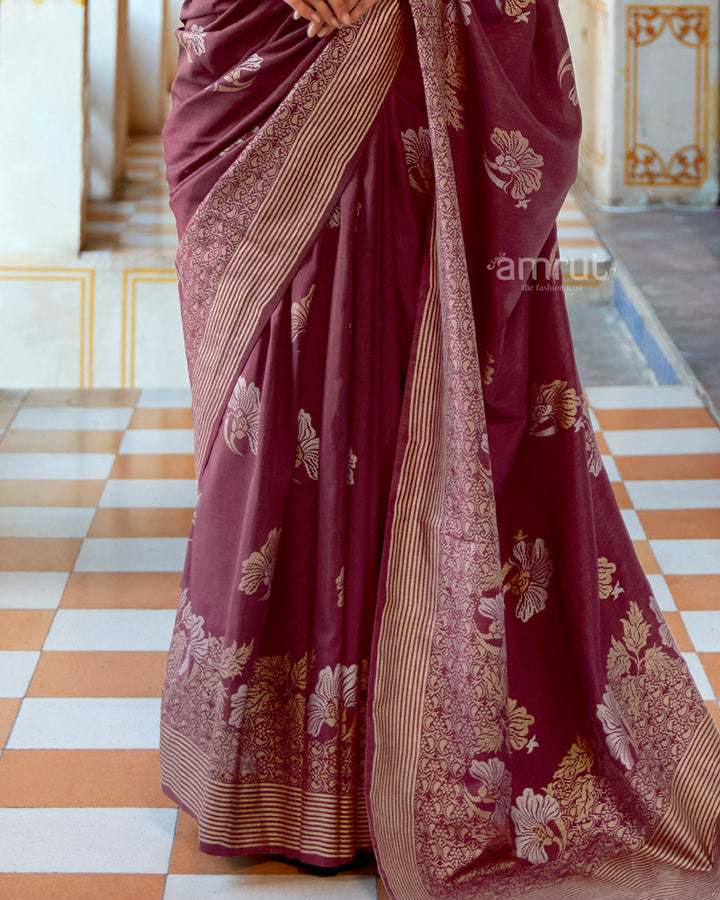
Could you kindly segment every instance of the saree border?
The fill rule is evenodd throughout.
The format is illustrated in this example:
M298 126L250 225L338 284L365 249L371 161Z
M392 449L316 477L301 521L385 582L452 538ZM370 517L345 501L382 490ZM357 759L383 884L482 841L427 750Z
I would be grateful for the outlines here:
M210 848L214 855L236 856L240 847L245 855L252 844L258 853L279 852L291 846L305 860L315 859L320 866L328 859L353 859L359 846L370 847L369 826L362 793L332 796L286 784L230 783L207 779L202 768L197 762L197 748L180 732L163 724L162 734L163 758L162 785L165 792L198 822L198 836L201 848ZM353 819L355 823L338 829L337 823Z
M222 275L213 303L194 367L193 396L196 466L200 475L235 377L259 327L278 298L321 224L350 164L371 128L393 82L407 42L406 20L400 0L386 0L361 24L337 72L303 122L274 181ZM276 166L273 144L268 141L265 152L267 166ZM337 140L328 149L327 135L337 135ZM315 92L311 82L307 90Z
M372 752L368 756L368 801L373 839L383 879L402 889L396 896L413 900L431 900L418 874L414 825L414 795L423 719L422 687L427 677L437 602L437 575L439 555L439 526L442 503L442 480L435 471L442 457L440 424L442 353L442 335L438 262L436 246L436 222L433 216L429 284L420 319L412 377L408 379L408 443L403 455L386 552L388 565L383 603L378 611L378 629L372 692ZM418 697L417 706L402 702L410 697ZM420 524L436 522L435 533Z

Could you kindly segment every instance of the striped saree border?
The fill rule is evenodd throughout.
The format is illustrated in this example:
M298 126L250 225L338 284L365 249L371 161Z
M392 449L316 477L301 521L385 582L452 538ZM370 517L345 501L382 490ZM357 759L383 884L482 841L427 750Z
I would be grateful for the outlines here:
M163 725L161 746L165 749L162 762L162 785L171 797L184 797L183 808L198 821L200 843L228 855L234 855L239 847L271 848L275 847L294 848L301 857L353 859L359 847L370 847L370 832L363 795L331 796L285 784L227 784L207 778L206 765L202 752L181 733ZM351 819L354 811L356 827L338 829L338 821Z
M408 429L409 435L400 472L387 553L388 567L383 608L379 619L372 705L374 744L368 792L374 842L379 864L396 900L432 900L419 877L414 836L414 795L423 714L422 701L428 666L436 607L439 534L430 524L439 526L442 480L435 471L442 456L440 423L442 334L436 251L432 253L429 290L422 309L414 371L408 383L410 392ZM434 222L429 246L435 247L436 231ZM407 701L417 697L417 706Z
M335 77L303 124L274 183L223 274L213 305L195 368L197 374L193 387L195 424L196 458L199 473L205 460L239 365L258 326L306 250L342 182L345 171L369 132L393 82L406 45L407 29L401 0L386 0L363 22ZM329 134L336 139L328 146Z

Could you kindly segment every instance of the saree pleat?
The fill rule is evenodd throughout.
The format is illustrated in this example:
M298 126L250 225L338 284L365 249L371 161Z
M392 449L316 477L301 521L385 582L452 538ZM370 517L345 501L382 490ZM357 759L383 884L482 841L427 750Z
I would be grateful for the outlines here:
M220 855L275 851L316 865L337 866L371 845L392 900L483 900L493 898L708 898L720 896L717 855L720 802L720 737L662 618L614 500L577 375L559 273L555 218L574 176L580 123L572 67L556 0L381 0L361 22L322 42L309 42L281 0L187 0L172 114L165 133L171 194L181 236L178 270L193 401L199 491L163 694L161 750L162 787L198 821L201 848Z

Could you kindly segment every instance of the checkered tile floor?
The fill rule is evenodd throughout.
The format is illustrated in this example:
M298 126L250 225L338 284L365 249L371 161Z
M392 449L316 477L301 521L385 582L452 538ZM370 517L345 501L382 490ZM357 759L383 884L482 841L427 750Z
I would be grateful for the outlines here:
M0 747L0 897L10 900L101 898L105 900L302 900L366 900L385 897L369 859L330 879L274 858L216 859L197 852L195 824L163 796L158 785L157 745L160 687L195 494L188 395L182 391L38 391L0 393ZM716 719L720 718L720 432L689 387L595 387L587 390L602 451L628 527L677 640Z

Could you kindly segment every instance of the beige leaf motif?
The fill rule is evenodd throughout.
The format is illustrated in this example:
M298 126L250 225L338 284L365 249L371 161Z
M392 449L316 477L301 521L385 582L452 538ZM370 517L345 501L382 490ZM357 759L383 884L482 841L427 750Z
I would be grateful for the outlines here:
M530 394L530 401L529 432L532 436L539 437L553 436L561 429L568 429L575 423L578 409L582 399L573 388L568 387L567 381L558 379L549 384L539 386L535 384L531 385Z
M255 53L244 62L234 68L224 76L221 81L215 82L214 87L214 91L225 92L238 92L243 90L250 86L254 81L258 71L263 63L263 59L259 54Z
M542 178L543 157L533 151L527 138L519 131L507 131L496 127L490 136L490 140L497 150L494 160L484 153L484 162L487 173L494 184L517 201L516 206L527 210L529 202L528 195L540 190Z
M599 592L600 599L604 600L611 598L616 599L625 591L617 581L613 586L614 577L617 567L605 557L598 558Z
M306 330L309 313L316 289L316 285L312 285L308 294L299 301L292 304L291 311L291 340L294 344L303 336Z
M622 620L625 643L630 652L638 656L645 647L650 633L650 627L644 618L641 610L638 604L634 601L630 604L628 618Z
M239 589L248 595L255 594L263 585L267 588L265 593L258 601L262 602L268 600L270 596L273 576L279 550L281 529L277 528L270 531L267 540L261 549L252 553L250 557L243 562L242 570L243 574Z
M319 475L319 454L320 442L312 423L310 415L301 409L298 415L298 439L295 464L296 468L303 466L311 480L317 480Z
M568 94L568 96L572 104L577 107L579 103L573 65L571 57L571 51L568 49L562 58L558 68L558 83L562 88L562 83L566 76L569 76L571 84Z
M518 706L517 701L509 698L507 706L508 723L507 740L508 746L514 751L519 751L527 747L529 731L536 719L529 713L525 707Z
M335 586L337 591L337 605L340 609L344 606L345 598L345 568L343 567L340 572L340 573L335 582Z

